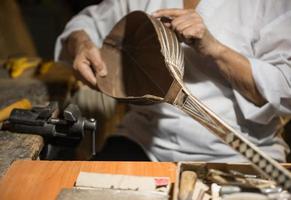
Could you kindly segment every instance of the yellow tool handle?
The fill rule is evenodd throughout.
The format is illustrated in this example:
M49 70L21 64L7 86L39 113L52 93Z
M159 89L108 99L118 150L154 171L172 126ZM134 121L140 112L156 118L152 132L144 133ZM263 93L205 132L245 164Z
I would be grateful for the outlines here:
M191 200L193 195L194 188L197 180L197 174L193 171L183 171L181 175L180 184L180 186L178 198L180 200Z
M16 108L21 109L30 109L32 108L32 104L31 103L28 99L24 98L25 99L22 99L11 104L1 110L0 111L0 122L1 122L9 118L11 111Z
M40 58L36 57L22 57L18 58L12 58L7 61L6 65L5 65L7 69L9 69L10 76L13 78L17 78L22 75L25 71L31 68L37 67L41 62L42 61Z

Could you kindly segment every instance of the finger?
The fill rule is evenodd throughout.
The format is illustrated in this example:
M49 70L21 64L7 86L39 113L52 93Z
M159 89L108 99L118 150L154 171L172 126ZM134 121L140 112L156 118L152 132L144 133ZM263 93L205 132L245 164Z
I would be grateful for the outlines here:
M89 62L81 61L82 62L77 62L75 65L74 69L78 71L83 79L85 80L85 83L89 83L91 86L96 87L97 83L97 81L93 71L92 70L92 69L89 64Z
M184 29L182 33L182 34L186 39L197 38L195 39L200 39L202 38L201 29L199 27L195 28L191 27L187 27L189 28Z
M176 29L175 30L179 32L183 32L184 30L189 28L201 30L204 26L199 19L192 19L194 20L190 20L182 22L175 27L172 27Z
M73 72L74 75L77 79L78 80L82 82L84 84L88 86L92 89L96 89L98 90L98 86L97 89L96 86L91 84L90 82L83 78L79 71L75 70Z
M194 28L192 26L194 25L190 22L186 22L188 23L179 24L176 28L175 26L175 32L176 32L183 35L184 30L190 28Z
M106 65L102 60L100 67L101 65L101 69L98 73L98 74L100 77L104 77L107 76L108 73Z
M171 24L172 24L173 27L177 27L178 25L187 21L188 22L197 23L201 20L195 13L192 13L188 14L182 15L174 19Z
M173 29L179 31L177 32L181 32L186 28L187 28L191 26L195 26L196 22L198 22L198 20L197 19L193 19L193 18L189 16L185 16L184 18L183 16L183 19L178 21L179 18L180 20L180 16L178 19L177 17L177 21L173 19L172 26Z
M171 9L161 9L156 11L152 13L153 16L157 18L164 16L174 17L174 18L182 15L188 12L189 12L189 10L183 9L173 8L169 8Z
M171 26L172 18L164 16L163 15L160 19L161 22L166 26L170 28Z
M105 77L106 76L108 72L107 73L107 68L104 62L101 57L99 50L95 49L90 52L92 53L90 53L88 58L91 62L92 67L96 73L98 75L102 77Z

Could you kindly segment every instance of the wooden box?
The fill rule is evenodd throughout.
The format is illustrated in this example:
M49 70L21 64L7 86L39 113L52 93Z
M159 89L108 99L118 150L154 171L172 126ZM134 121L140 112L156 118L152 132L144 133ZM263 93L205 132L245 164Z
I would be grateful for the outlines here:
M173 200L178 200L180 181L181 175L183 171L192 171L196 172L197 176L198 179L205 180L208 168L209 169L214 169L224 171L234 170L245 174L252 175L258 175L258 172L254 169L252 165L247 163L216 163L196 162L179 162L177 167L176 176L176 181L174 186L173 195ZM289 170L291 170L291 163L285 163L287 164L283 164L281 165L285 167Z

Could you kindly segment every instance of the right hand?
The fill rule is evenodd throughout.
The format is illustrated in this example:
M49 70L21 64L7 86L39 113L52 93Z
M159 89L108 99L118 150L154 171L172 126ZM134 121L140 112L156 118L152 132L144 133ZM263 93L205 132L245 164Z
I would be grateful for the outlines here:
M92 88L94 89L98 89L96 76L105 77L107 74L107 68L103 60L102 60L100 51L90 39L86 33L84 32L79 32L74 35L72 35L73 39L68 41L71 43L68 47L71 49L71 53L74 58L73 64L73 68L75 72L77 77L87 85Z

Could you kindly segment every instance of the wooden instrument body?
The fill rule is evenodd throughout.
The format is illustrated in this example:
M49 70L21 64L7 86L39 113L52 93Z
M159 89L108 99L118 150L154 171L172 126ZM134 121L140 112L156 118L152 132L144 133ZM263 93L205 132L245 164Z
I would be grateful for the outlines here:
M102 55L109 69L109 76L106 78L97 77L98 85L101 91L110 96L130 103L143 104L166 102L177 107L185 112L195 120L199 122L219 138L226 144L249 160L262 175L275 181L291 193L291 173L283 167L277 162L263 152L226 123L196 98L190 92L183 83L184 63L184 57L183 50L177 39L175 33L166 27L158 20L140 11L135 11L124 17L113 29L104 42L102 49Z

